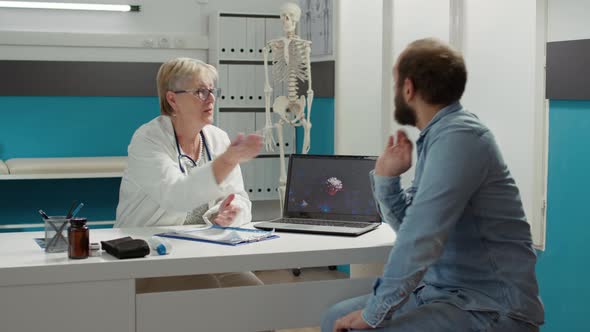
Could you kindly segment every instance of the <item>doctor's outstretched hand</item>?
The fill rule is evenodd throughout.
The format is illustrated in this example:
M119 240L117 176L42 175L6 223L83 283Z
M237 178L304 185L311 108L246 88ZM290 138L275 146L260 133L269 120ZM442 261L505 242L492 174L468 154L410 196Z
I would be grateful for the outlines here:
M262 136L255 134L250 134L246 136L239 134L231 143L225 152L215 159L212 166L215 179L219 185L238 164L252 159L258 155L262 147Z
M413 146L406 133L402 130L398 130L396 134L395 141L393 135L390 136L384 151L378 159L375 166L375 174L381 176L399 176L408 170L412 164L412 154Z
M224 154L225 155L227 154L230 159L235 163L239 163L247 161L257 156L262 148L262 136L255 134L249 134L246 136L240 133L236 137L228 148Z

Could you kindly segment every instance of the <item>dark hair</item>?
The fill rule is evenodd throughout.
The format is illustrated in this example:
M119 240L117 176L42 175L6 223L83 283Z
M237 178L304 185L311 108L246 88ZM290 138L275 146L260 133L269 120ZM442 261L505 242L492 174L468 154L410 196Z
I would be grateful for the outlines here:
M462 55L448 45L438 40L430 38L413 41L401 54L398 61L398 81L395 83L401 88L403 81L407 78L411 80L414 86L415 90L427 103L437 105L447 105L459 100L464 92L467 79L467 73L464 61Z

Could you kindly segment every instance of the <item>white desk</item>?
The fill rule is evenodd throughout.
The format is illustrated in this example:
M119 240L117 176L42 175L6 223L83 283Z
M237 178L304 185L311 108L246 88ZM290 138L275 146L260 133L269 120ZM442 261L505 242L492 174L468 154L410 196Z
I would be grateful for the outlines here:
M217 289L208 289L139 294L135 293L135 279L140 278L274 269L385 262L396 235L386 224L357 238L281 233L280 238L236 247L173 239L173 253L166 256L149 256L139 259L119 260L107 254L82 260L69 260L66 253L47 254L33 241L33 237L42 237L42 233L0 233L0 322L3 331L118 331L252 331L317 325L325 308L340 300L370 292L374 278L345 279ZM91 242L128 236L145 239L167 229L161 228L117 229L91 230Z

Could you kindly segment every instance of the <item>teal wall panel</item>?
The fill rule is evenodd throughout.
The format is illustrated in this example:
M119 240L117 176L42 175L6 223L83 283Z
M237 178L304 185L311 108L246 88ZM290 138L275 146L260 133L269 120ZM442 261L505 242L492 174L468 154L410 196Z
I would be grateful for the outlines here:
M587 247L590 236L590 211L587 207L590 196L590 147L590 101L573 101L551 100L550 104L549 119L549 144L548 165L546 250L539 254L537 270L541 296L546 309L546 324L542 327L542 332L581 331L589 331L587 318L590 314L588 303L590 296L590 285L586 278L590 271L589 263L590 255Z
M105 179L73 179L51 180L0 180L0 224L17 224L38 223L42 222L41 218L38 213L38 209L42 209L49 215L65 215L74 199L85 204L78 216L86 217L91 221L115 220L115 212L118 201L120 178L107 178Z
M0 159L21 158L107 156L127 156L127 147L134 132L142 124L159 115L158 97L0 97ZM102 179L32 180L0 180L0 224L41 223L37 210L43 209L49 214L65 214L72 200L76 199L86 204L80 214L91 221L114 220L120 182L120 178Z
M311 120L312 124L311 133L311 145L309 154L334 154L334 98L314 98L312 106ZM297 152L300 153L303 140L303 128L298 126L296 130L297 148Z
M122 156L127 155L127 146L135 130L142 124L159 115L158 97L0 97L0 114L2 118L0 122L0 160L23 157L49 157Z

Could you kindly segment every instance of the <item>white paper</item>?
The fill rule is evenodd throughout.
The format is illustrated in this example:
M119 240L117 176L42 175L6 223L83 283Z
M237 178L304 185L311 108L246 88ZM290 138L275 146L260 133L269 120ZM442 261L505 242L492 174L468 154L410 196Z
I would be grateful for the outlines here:
M186 229L173 232L167 234L196 239L223 243L234 244L259 241L267 238L273 235L273 231L262 231L241 229L224 228L209 226L211 227L203 227Z

